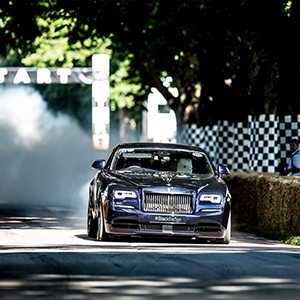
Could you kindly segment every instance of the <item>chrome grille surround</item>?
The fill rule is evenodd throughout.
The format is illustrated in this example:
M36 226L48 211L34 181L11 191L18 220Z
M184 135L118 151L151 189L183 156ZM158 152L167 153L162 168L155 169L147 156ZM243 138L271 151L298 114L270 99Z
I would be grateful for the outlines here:
M144 191L143 208L143 212L164 213L171 213L188 214L192 214L193 210L194 197L194 193L190 191L183 193L176 193L164 191L159 192L154 190L150 191Z

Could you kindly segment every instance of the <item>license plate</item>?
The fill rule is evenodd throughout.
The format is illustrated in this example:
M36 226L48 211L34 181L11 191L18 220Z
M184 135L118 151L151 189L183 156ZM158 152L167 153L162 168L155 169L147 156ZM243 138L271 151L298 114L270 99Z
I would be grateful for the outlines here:
M154 215L150 216L150 221L152 222L156 222L173 223L186 223L186 217L184 216L171 216L159 215L153 216Z

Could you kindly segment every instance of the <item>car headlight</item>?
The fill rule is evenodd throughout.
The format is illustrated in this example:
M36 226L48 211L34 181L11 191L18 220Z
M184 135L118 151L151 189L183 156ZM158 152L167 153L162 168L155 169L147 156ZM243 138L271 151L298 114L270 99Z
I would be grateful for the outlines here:
M116 200L133 199L137 198L137 196L135 192L133 191L117 190L115 190L114 193L114 197Z
M222 196L218 194L202 194L200 197L200 202L211 202L213 204L220 204L222 200Z

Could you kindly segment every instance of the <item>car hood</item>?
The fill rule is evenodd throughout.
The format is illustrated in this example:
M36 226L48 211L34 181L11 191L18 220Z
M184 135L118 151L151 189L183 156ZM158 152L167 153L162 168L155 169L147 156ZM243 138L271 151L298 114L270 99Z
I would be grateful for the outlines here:
M219 189L221 193L225 193L226 184L220 179L212 175L200 175L180 173L162 172L113 172L113 176L118 178L118 182L123 181L124 184L132 186L141 189L145 188L166 187L185 188L197 192L204 189L208 192L211 190L215 192Z

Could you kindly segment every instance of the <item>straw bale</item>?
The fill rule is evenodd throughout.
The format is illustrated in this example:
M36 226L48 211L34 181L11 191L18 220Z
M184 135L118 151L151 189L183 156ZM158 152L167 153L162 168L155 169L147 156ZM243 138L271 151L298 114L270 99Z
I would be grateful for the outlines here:
M259 226L270 226L278 229L280 233L295 235L300 235L300 177L296 176L292 177L287 176L283 177L273 173L264 173L252 171L237 171L228 175L223 178L227 184L232 197L232 212L233 220L240 224L249 224Z

